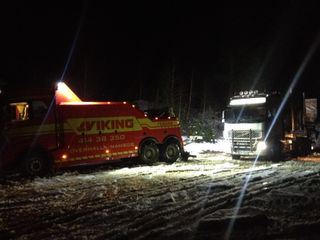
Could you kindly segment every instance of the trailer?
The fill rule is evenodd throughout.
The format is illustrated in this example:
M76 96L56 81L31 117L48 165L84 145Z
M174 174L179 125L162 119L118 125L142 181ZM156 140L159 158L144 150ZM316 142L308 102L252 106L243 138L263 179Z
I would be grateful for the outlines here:
M138 158L144 163L151 164L159 160L169 163L173 163L179 158L186 160L189 154L184 151L178 119L170 113L159 116L153 115L148 117L148 113L140 110L134 105L127 102L83 102L65 83L61 82L56 85L55 89L48 94L44 92L29 94L25 93L21 96L6 96L2 90L1 97L0 141L1 145L0 160L0 171L18 169L27 175L36 176L43 176L56 169L80 165L100 164L112 160L127 158L133 159Z

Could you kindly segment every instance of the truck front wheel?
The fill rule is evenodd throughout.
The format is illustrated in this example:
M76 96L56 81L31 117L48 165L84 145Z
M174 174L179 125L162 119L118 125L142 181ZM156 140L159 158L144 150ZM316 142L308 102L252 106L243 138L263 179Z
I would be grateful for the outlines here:
M168 163L172 163L176 161L180 156L180 149L178 145L174 143L168 143L170 144L165 144L163 148L162 155L162 160Z
M148 164L152 164L159 160L159 150L158 146L154 143L147 143L149 144L144 144L141 148L139 156L139 158L143 163Z
M49 159L45 154L39 151L33 151L29 153L25 156L25 157L22 164L22 171L25 175L33 177L36 176L44 176L48 174L51 170L53 165L49 163L51 162Z
M273 162L277 162L282 161L284 156L283 155L283 148L281 143L279 142L273 142L275 143L271 143L270 150L268 156L271 160Z
M239 160L240 159L240 155L238 155L232 154L231 156L233 160Z

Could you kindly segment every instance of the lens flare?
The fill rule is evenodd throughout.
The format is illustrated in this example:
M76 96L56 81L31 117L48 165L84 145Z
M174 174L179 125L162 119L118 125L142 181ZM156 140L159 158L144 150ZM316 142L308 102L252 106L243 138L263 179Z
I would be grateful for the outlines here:
M72 43L70 51L67 58L66 63L64 67L63 71L60 78L62 82L62 80L64 80L66 74L70 64L75 48L77 44L81 29L85 18L86 12L86 6L84 5L83 7L81 16L79 20L75 35Z
M311 46L294 77L284 97L281 102L273 120L266 134L264 141L265 143L268 138L271 132L285 105L290 95L293 91L297 83L314 53L318 47L320 43L320 33L318 33L315 40ZM239 212L241 206L243 202L245 193L252 175L253 170L259 158L259 153L258 153L247 175L243 186L240 192L240 195L236 204L233 215L228 226L224 239L230 239L236 219L237 216Z

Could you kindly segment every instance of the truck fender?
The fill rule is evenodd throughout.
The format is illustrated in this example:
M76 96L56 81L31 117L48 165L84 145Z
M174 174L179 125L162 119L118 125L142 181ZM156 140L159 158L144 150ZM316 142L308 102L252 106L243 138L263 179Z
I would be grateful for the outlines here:
M139 150L138 150L140 154L141 147L145 144L150 143L154 143L158 145L159 143L155 138L149 137L144 139L140 142L139 146Z
M167 136L163 141L163 145L164 144L171 142L174 142L178 144L181 149L184 149L181 147L183 147L181 143L182 142L180 142L178 137L174 135L169 135L171 136Z

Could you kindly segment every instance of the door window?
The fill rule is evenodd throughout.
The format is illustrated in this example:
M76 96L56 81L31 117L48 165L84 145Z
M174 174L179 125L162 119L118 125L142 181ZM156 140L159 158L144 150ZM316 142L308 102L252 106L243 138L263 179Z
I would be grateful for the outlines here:
M19 102L15 103L11 103L9 104L10 108L10 120L13 121L24 121L29 119L29 104L26 102Z

